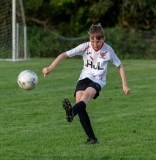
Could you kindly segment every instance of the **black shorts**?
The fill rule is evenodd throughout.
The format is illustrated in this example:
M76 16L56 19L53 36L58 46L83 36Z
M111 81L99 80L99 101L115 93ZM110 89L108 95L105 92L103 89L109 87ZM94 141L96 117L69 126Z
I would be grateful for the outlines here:
M94 82L88 78L84 78L86 79L79 80L77 83L75 91L74 96L75 97L77 91L83 91L87 89L85 88L91 87L95 89L96 91L96 93L94 97L92 98L95 99L99 96L99 92L101 91L101 87L98 83Z

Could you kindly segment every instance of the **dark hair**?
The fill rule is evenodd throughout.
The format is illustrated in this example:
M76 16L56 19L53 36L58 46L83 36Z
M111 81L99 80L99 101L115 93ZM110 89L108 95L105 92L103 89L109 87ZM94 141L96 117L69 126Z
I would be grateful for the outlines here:
M105 37L104 32L104 30L101 25L94 25L92 24L88 32L89 37L90 37L92 40L95 36L99 41L100 39Z

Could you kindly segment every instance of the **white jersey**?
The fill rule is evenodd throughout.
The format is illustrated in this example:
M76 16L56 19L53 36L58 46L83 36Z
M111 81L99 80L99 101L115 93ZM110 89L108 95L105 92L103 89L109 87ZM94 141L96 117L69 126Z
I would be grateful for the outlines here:
M86 42L66 52L69 58L74 56L79 55L83 57L84 64L83 67L82 71L79 77L79 80L86 78L88 78L97 83L101 86L102 89L106 83L106 77L107 71L108 61L111 61L117 68L121 63L114 51L108 44L104 43L101 49L97 51L94 50L90 42Z

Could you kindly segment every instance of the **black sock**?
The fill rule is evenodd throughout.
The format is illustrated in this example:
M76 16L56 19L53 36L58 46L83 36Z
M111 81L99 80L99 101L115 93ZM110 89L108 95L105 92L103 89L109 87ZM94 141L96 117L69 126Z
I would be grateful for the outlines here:
M93 131L90 121L89 117L85 109L84 111L78 114L81 124L85 132L90 139L96 139L96 138Z
M76 103L73 107L74 116L84 111L86 107L86 105L83 101L79 101L81 102Z

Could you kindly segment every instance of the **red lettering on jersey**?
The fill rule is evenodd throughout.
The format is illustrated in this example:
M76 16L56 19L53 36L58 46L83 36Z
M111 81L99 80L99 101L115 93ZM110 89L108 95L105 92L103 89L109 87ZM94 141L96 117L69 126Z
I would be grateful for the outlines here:
M82 51L84 52L90 47L88 46Z
M104 58L105 54L106 56L107 51L106 52L99 54L102 55L98 58Z
M95 59L91 56L89 57L93 60Z

